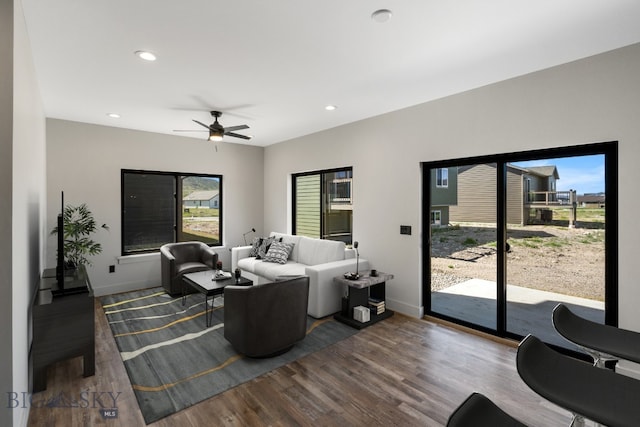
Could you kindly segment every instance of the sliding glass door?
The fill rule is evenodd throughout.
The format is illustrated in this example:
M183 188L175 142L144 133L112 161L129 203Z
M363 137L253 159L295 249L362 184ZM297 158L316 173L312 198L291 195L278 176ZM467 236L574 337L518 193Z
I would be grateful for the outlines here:
M552 309L562 301L578 314L595 322L617 325L617 213L617 143L605 143L574 147L427 163L423 163L424 220L425 235L423 265L425 311L429 314L502 336L518 338L531 333L551 344L571 350L576 349L554 331L551 320Z
M497 295L496 262L496 163L485 164L463 164L430 170L432 186L430 211L431 225L431 310L435 313L493 330L496 330L496 299ZM443 181L442 176L448 177Z
M598 323L605 323L605 215L606 205L604 154L543 159L535 159L507 164L507 183L507 242L509 246L506 271L506 291L507 331L520 336L532 333L549 343L572 349L576 348L556 333L550 320L550 313L557 304L563 303L578 315Z

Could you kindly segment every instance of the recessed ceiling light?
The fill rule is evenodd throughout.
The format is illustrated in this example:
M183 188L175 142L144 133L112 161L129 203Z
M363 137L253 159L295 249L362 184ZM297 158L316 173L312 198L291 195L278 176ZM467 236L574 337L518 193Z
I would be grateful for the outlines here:
M388 21L391 17L392 16L392 12L390 10L386 9L381 9L374 11L371 16L371 18L375 21L379 23L383 23Z
M325 105L325 110L330 111L336 110L337 108L337 106L333 105L327 105L326 107Z
M121 117L120 114L116 113L108 113L107 116L111 118L119 118Z
M142 51L140 50L133 53L143 60L150 61L155 61L157 58L155 54L151 52L147 51Z

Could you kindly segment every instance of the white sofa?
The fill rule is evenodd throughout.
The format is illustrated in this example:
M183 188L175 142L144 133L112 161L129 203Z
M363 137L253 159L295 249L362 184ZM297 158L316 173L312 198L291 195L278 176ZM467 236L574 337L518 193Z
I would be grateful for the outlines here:
M281 239L283 243L294 243L293 249L286 264L267 262L249 256L251 246L233 247L231 256L232 270L240 267L243 276L257 283L274 282L278 276L299 275L305 275L309 277L309 289L308 314L316 318L322 317L341 311L341 299L345 292L344 287L334 282L334 277L356 271L356 253L354 249L347 249L344 242L311 238L273 232L269 235ZM358 270L363 271L370 269L367 260L360 258Z

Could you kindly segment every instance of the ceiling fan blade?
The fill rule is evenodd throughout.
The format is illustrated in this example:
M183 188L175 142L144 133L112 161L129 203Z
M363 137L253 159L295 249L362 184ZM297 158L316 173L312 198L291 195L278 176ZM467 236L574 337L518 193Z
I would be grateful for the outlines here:
M208 129L211 129L210 126L203 123L199 121L195 120L192 121Z
M197 129L189 130L184 130L174 129L173 132L206 132L206 130Z
M245 125L237 125L239 126L235 126L225 127L224 130L226 132L231 132L239 130L248 129L249 129L249 126Z
M250 140L251 138L252 137L238 134L231 132L226 132L223 134L237 138L245 139L246 140Z

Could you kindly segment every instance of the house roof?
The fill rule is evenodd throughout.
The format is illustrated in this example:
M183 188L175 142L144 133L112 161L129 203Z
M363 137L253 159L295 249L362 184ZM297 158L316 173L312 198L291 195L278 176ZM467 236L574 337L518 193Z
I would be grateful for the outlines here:
M218 191L194 191L188 195L184 197L183 196L183 201L206 200L208 200L207 201L212 199L218 195Z
M522 167L513 165L508 163L507 166L508 171L515 174L520 175L527 173L534 174L544 177L553 176L557 179L559 179L559 175L556 167L552 165L551 166L529 167ZM462 173L467 172L466 171L481 165L466 165L458 167L458 173ZM487 166L492 168L496 168L496 164L490 163L492 164L484 164L481 166Z
M526 167L525 169L530 172L543 177L549 177L553 176L556 179L560 179L556 166L552 165L542 166Z
M384 3L367 0L283 1L158 0L129 2L60 0L21 0L37 80L46 117L204 139L207 131L191 120L212 124L211 110L222 110L222 126L248 125L251 129L241 133L255 135L249 144L264 146L405 108L640 42L640 1L568 0L482 0L435 1L411 0ZM391 7L392 18L382 24L371 17L378 6ZM150 50L158 56L155 62L141 61L133 52L139 50ZM225 136L225 142L248 143L243 140ZM338 105L335 111L323 111L326 104ZM109 118L106 113L120 113L121 118ZM191 131L177 134L173 130Z
M606 198L604 194L600 195L578 195L577 198L577 202L580 203L598 203L605 202Z

